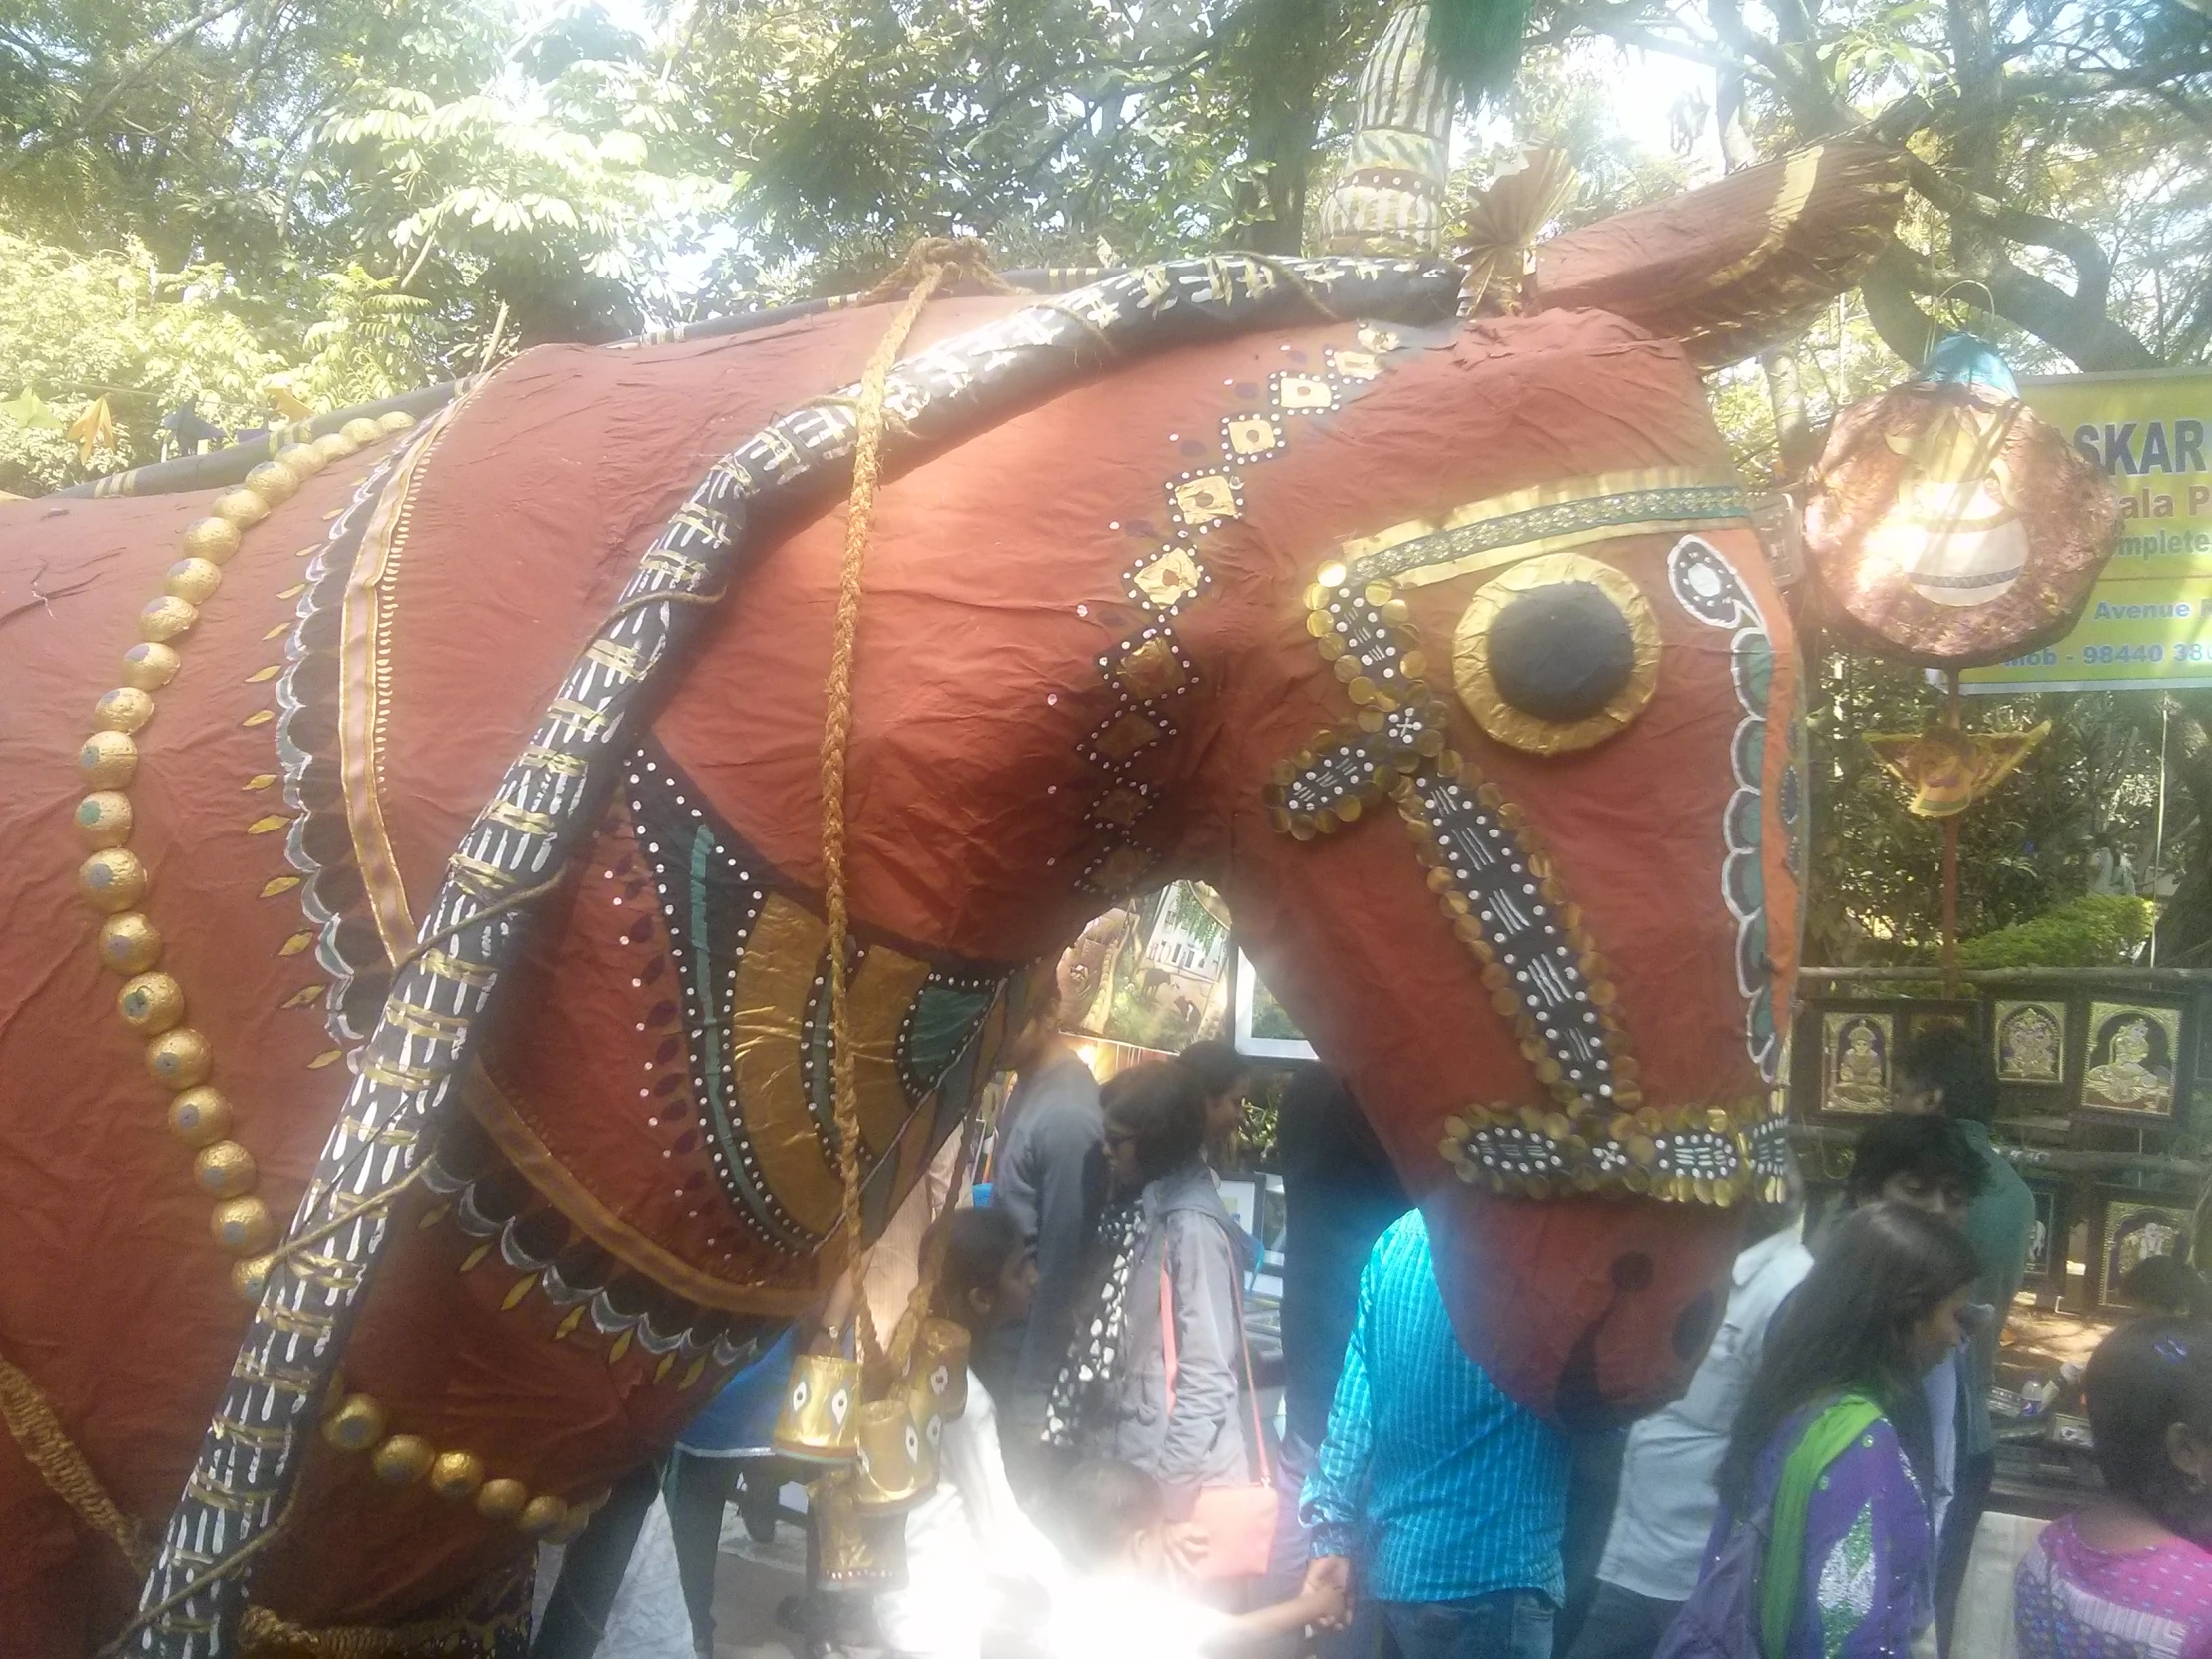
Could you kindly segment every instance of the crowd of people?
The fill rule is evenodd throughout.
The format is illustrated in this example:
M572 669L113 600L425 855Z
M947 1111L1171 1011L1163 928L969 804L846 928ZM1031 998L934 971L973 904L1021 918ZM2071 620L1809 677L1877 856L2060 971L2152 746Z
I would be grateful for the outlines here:
M1251 1079L1246 1061L1219 1042L1121 1072L1099 1087L1046 1008L1015 1043L1019 1079L1000 1117L987 1206L951 1216L933 1310L971 1333L967 1412L945 1428L938 1488L906 1518L907 1587L875 1598L873 1639L904 1659L1182 1659L1234 1653L1355 1659L1945 1659L1995 1464L1988 1394L2034 1222L2031 1194L1989 1138L1997 1084L1982 1050L1961 1030L1930 1029L1902 1054L1893 1108L1862 1129L1840 1201L1809 1229L1801 1192L1750 1207L1719 1325L1682 1397L1628 1426L1563 1428L1505 1394L1459 1342L1438 1287L1429 1226L1350 1095L1317 1066L1297 1072L1280 1095L1276 1152L1284 1190L1279 1376L1255 1377L1243 1306L1257 1251L1218 1186ZM2017 1565L2013 1640L2022 1659L2212 1659L2212 1335L2201 1280L2180 1263L2139 1287L2153 1311L2114 1331L2082 1377L2104 1495L2043 1531ZM1280 1421L1264 1420L1259 1396L1279 1380ZM694 1482L718 1515L729 1480Z

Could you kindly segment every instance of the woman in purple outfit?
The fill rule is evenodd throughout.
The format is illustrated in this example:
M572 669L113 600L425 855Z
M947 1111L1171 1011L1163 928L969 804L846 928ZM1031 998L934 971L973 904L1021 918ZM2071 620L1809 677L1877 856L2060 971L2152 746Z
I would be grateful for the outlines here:
M1659 1659L1904 1659L1922 1646L1933 1655L1934 1542L1928 1500L1932 1437L1922 1378L1963 1340L1962 1318L1979 1265L1963 1234L1943 1220L1902 1206L1881 1203L1855 1210L1831 1231L1808 1277L1776 1317L1718 1476L1721 1505L1701 1582L1659 1648Z
M2212 1323L2154 1316L2119 1328L2100 1345L2086 1371L2087 1405L2106 1496L2047 1527L2016 1569L2015 1622L2021 1659L2212 1659Z

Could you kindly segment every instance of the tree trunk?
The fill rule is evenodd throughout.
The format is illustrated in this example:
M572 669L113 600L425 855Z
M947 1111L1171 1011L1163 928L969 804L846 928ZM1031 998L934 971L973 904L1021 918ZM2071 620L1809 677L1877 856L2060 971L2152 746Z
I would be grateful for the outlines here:
M2192 849L2193 855L2159 917L2156 928L2156 959L2161 966L2212 966L2212 836L2204 831L2212 823L2212 692L2169 693L2163 704L2171 712L2166 734L2168 783L2180 783L2194 810L2198 830ZM2174 839L2172 816L2169 812L2167 843Z
M1305 215L1306 187L1319 120L1318 97L1331 27L1331 0L1247 0L1244 40L1239 54L1246 90L1249 153L1258 178L1260 196L1252 205L1247 241L1258 251L1296 255L1300 250Z

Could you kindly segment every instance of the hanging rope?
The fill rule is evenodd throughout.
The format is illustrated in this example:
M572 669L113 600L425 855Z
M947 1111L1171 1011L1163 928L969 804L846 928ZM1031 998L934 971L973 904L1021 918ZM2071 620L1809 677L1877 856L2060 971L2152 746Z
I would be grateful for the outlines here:
M27 1460L40 1477L92 1529L113 1541L135 1573L144 1574L150 1559L134 1524L110 1499L83 1455L67 1434L43 1394L26 1374L4 1359L0 1359L0 1414Z
M863 369L857 405L854 457L826 700L826 726L821 760L822 841L830 1002L833 1112L837 1131L844 1266L853 1290L855 1328L862 1360L879 1351L862 1284L866 1254L862 1238L860 1151L853 1050L848 1017L848 934L845 792L852 719L851 682L863 563L879 480L887 385L907 337L928 301L948 280L958 279L994 292L1013 292L989 270L981 244L971 239L929 239L917 241L898 268L865 296L872 301L911 288Z

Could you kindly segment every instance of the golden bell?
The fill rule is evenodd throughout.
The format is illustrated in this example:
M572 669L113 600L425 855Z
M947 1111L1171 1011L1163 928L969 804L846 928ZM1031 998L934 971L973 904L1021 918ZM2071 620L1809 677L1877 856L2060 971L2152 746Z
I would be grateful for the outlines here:
M936 1409L936 1398L926 1377L909 1374L904 1387L907 1412L919 1437L918 1480L923 1489L933 1488L939 1476L941 1452L946 1420Z
M970 1333L954 1321L932 1318L923 1322L916 1336L910 1372L917 1385L927 1387L932 1401L929 1413L949 1421L963 1414L966 1406ZM917 1409L914 1413L918 1421L925 1413Z
M859 1363L833 1355L804 1354L796 1358L784 1402L771 1436L773 1448L782 1455L817 1463L843 1463L856 1457L856 1416L860 1401L861 1370Z
M868 1401L859 1408L857 1432L857 1478L853 1487L853 1501L859 1509L873 1514L907 1507L928 1493L933 1483L922 1479L923 1441L904 1399Z
M816 1517L820 1582L832 1588L878 1590L902 1588L907 1580L904 1517L897 1511L869 1513L855 1503L855 1471L841 1470L809 1486L810 1507Z

